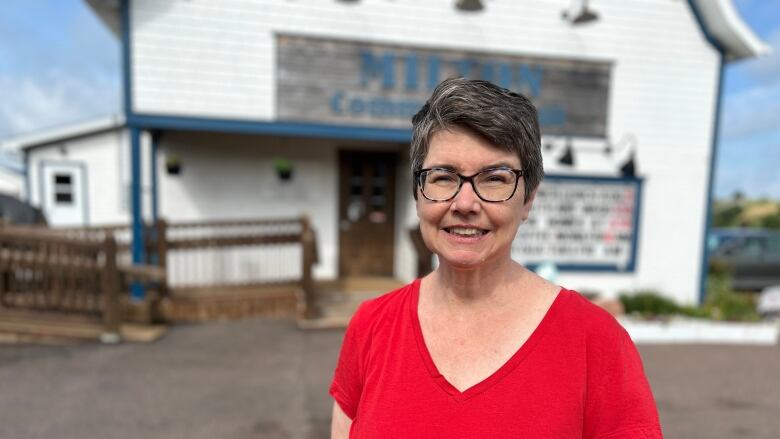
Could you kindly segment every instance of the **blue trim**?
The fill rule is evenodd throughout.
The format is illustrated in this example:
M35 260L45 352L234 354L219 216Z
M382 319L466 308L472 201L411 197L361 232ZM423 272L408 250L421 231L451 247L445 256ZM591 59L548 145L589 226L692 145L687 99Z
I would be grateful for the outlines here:
M641 209L642 203L643 179L637 178L635 198L632 243L632 252L627 270L632 272L636 270L639 241L640 229L640 220L642 212Z
M130 5L130 0L121 0L120 8L121 14L121 38L122 42L121 47L122 52L123 96L124 112L127 118L132 112L131 65L132 61L131 52Z
M631 184L635 186L636 190L636 194L634 202L633 223L631 249L631 253L628 261L625 266L610 264L556 264L556 268L561 272L612 272L625 273L634 272L636 268L640 230L641 202L644 179L641 177L619 177L597 176L569 175L559 174L545 174L544 180L577 181L600 184ZM539 263L529 263L524 265L531 270L535 270Z
M709 269L709 261L710 257L708 245L708 237L712 222L712 208L714 197L714 182L717 159L717 147L719 139L722 100L724 84L725 62L726 53L725 49L709 32L698 9L693 0L687 1L707 41L717 50L719 57L719 68L718 72L716 101L710 155L710 171L707 192L706 209L702 242L702 251L700 271L699 292L698 303L703 304L706 299L707 276Z
M151 131L151 138L150 166L151 178L151 195L152 199L151 206L151 218L153 225L159 219L159 205L158 182L158 165L157 167L159 143L162 132L158 131Z
M717 159L717 146L719 142L719 130L724 83L723 79L725 71L724 53L720 53L720 66L718 76L717 94L712 137L712 142L710 154L710 175L709 175L704 226L704 231L702 241L702 260L700 269L699 304L704 304L707 292L707 278L709 270L710 255L710 251L708 243L709 233L712 226L713 204L715 196L714 191L714 184Z
M136 127L130 127L131 171L131 193L132 215L132 240L131 245L132 257L132 261L135 265L144 263L144 246L141 189L141 129ZM131 285L131 297L135 300L143 300L145 295L144 286L138 282Z
M590 183L605 184L628 183L642 184L645 178L641 177L619 177L601 176L581 175L559 174L545 174L544 179L577 181L582 181Z
M128 125L152 129L202 131L236 133L290 136L359 140L371 140L407 143L411 141L411 129L401 129L338 125L314 123L286 122L254 121L154 115L128 114Z
M168 115L127 113L127 125L145 129L178 130L269 135L290 136L347 140L362 140L409 143L412 136L411 128L386 128L373 126L345 125L310 122L282 121L262 121L176 116ZM582 139L604 139L597 136L576 136Z
M140 143L141 131L139 127L132 125L129 120L133 112L131 67L132 61L132 49L130 5L130 0L120 0L121 17L123 90L124 110L130 135L131 163L131 193L132 215L132 238L131 247L133 264L139 264L144 263L145 257L141 192L141 147ZM131 285L131 299L136 300L143 300L145 296L145 286L136 282Z

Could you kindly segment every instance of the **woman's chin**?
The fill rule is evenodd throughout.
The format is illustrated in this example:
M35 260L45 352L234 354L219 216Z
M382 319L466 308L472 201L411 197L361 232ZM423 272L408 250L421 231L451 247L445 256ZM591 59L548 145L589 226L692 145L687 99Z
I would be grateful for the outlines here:
M460 270L472 270L477 269L484 265L486 260L485 256L481 254L470 252L456 252L458 253L443 255L439 255L440 264L445 265L445 263L448 267Z

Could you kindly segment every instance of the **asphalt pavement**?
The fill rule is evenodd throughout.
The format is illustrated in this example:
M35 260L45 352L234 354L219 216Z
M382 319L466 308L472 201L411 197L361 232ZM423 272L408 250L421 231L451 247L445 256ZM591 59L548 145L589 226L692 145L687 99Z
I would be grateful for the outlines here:
M343 333L339 330L301 331L290 321L258 319L173 327L163 339L151 344L100 345L95 343L61 346L0 345L0 438L188 438L301 438L328 438L331 403L327 390ZM780 347L698 346L639 346L656 397L666 438L681 439L745 438L768 439L780 438Z

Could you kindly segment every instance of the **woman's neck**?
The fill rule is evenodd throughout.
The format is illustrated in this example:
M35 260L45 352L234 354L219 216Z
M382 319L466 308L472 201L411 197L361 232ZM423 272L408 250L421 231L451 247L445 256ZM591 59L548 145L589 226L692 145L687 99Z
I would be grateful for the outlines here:
M506 295L513 290L512 285L517 285L528 272L508 257L499 262L488 264L474 268L467 268L455 267L443 261L434 273L430 277L430 298L439 305L443 305L450 309L459 308L465 306L474 311L482 306L494 306L512 298Z

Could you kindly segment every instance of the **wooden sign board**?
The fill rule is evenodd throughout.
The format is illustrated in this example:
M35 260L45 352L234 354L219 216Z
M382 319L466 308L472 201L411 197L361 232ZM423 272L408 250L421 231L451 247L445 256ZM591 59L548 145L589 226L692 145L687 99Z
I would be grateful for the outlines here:
M285 35L277 35L277 119L285 121L325 123L391 128L410 128L412 115L420 109L436 85L443 79L460 76L485 79L528 96L538 108L543 134L548 135L606 137L608 97L611 74L611 63L521 56L515 55L410 47Z

